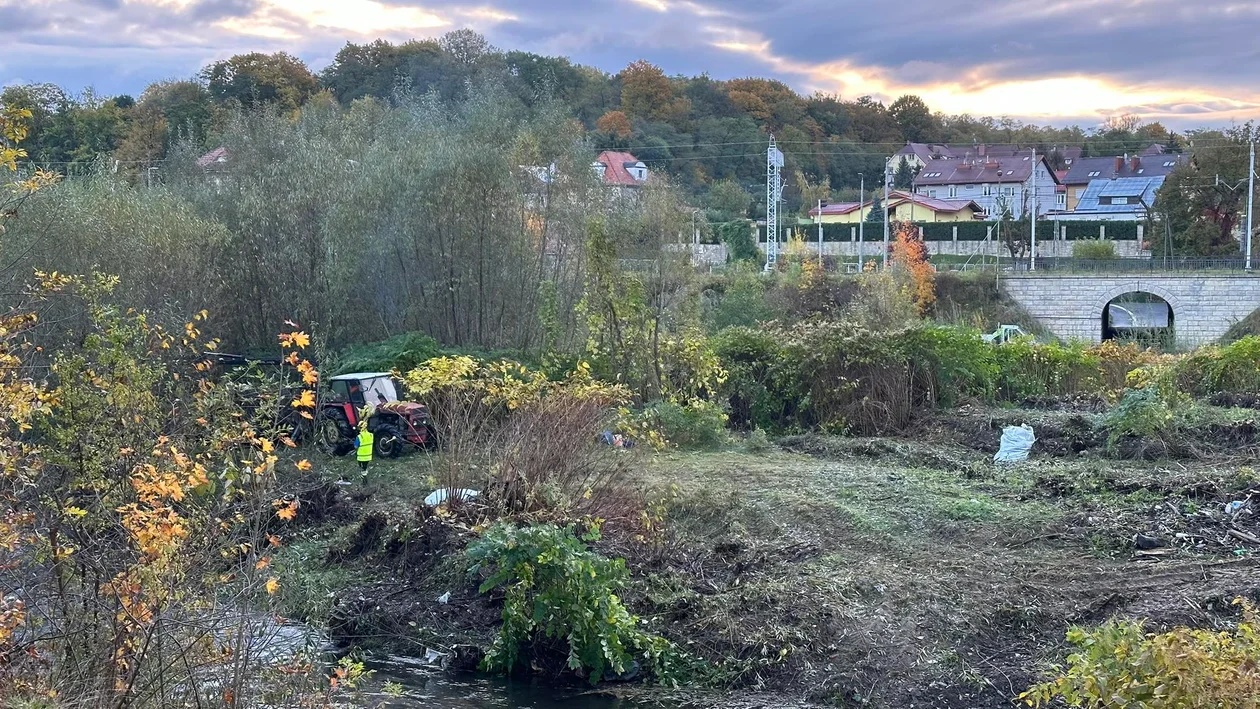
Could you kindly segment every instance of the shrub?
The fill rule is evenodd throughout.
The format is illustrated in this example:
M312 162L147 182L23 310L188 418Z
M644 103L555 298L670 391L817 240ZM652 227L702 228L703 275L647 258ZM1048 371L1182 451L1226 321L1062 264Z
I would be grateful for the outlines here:
M638 618L630 614L618 596L628 576L623 559L610 560L588 549L586 543L600 539L596 528L579 539L572 525L564 527L546 524L522 527L500 522L467 547L466 556L471 563L470 573L489 573L479 589L482 594L501 588L505 595L501 628L483 660L483 670L509 672L518 665L522 646L531 645L536 654L545 649L542 641L564 642L568 669L586 673L592 685L608 675L628 672L637 654L660 680L675 681L680 654L667 640L640 630Z
M1152 709L1199 709L1256 706L1256 698L1260 696L1260 619L1251 606L1243 602L1244 618L1234 630L1221 632L1180 628L1161 634L1147 634L1142 623L1115 619L1094 630L1074 628L1067 633L1067 640L1078 649L1068 657L1068 667L1055 667L1056 678L1027 690L1020 698L1029 706L1042 707L1060 701L1071 707L1148 707Z
M1048 396L1063 396L1089 391L1099 391L1101 384L1101 360L1097 353L1080 343L1058 344L1039 344L1026 337L1005 343L997 347L998 370L997 393L1000 400L1017 402L1029 398Z
M757 240L752 223L747 220L738 220L717 225L716 230L718 238L727 246L728 262L751 262L759 266L763 261L763 257L757 245Z
M778 429L789 418L796 399L788 396L776 385L776 373L790 368L790 362L784 361L784 353L780 342L769 330L744 327L731 327L723 330L712 338L712 347L728 375L717 393L727 405L730 425L737 430L750 430L756 428Z
M1175 415L1179 396L1167 396L1160 392L1160 387L1154 385L1126 391L1119 403L1104 417L1104 426L1108 432L1108 444L1113 445L1121 439L1129 436L1155 440L1166 441L1177 422Z
M768 436L764 430L757 428L751 432L745 442L745 447L748 452L755 453L765 452L770 449L771 444Z
M669 401L658 402L651 407L650 412L655 419L662 434L669 442L683 448L706 449L717 447L727 440L726 428L727 416L715 403L702 400L694 400L684 405Z
M1095 260L1107 260L1116 258L1115 244L1111 241L1095 239L1091 240L1079 241L1072 244L1072 252L1073 258Z
M336 373L397 371L406 372L439 355L442 349L435 339L422 332L410 332L379 342L356 345L339 354L332 369Z

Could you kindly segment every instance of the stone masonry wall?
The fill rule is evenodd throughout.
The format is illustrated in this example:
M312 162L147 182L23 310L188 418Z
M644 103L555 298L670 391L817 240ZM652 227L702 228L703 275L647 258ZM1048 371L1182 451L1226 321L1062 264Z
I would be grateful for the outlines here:
M1159 296L1169 303L1172 309L1178 346L1188 348L1211 343L1223 336L1231 326L1260 308L1260 276L1167 276L1149 275L1138 277L1052 276L1023 274L1003 276L1003 288L1011 297L1055 335L1063 339L1078 339L1095 343L1101 341L1103 309L1110 301L1126 293L1145 292Z

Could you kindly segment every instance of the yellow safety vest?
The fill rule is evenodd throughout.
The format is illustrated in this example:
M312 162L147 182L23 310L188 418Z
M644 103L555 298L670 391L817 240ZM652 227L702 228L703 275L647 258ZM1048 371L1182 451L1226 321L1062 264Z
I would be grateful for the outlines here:
M360 431L356 440L357 450L357 460L361 462L369 462L373 460L374 442L374 434L365 429Z

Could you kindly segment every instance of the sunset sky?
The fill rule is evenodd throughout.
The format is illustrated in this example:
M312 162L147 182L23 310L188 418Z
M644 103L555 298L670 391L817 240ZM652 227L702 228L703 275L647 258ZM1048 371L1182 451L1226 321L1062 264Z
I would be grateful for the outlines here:
M1094 125L1112 114L1135 113L1180 128L1213 126L1260 117L1260 3L1253 0L943 0L892 3L813 0L471 0L467 3L393 0L0 0L0 84L50 81L75 90L92 85L99 93L138 93L152 80L189 77L206 63L244 51L290 51L320 70L345 42L436 36L461 26L475 28L500 47L568 57L614 73L632 60L645 57L670 73L778 77L803 93L822 91L852 98L868 94L889 101L904 93L918 93L940 112L1016 117L1041 123Z

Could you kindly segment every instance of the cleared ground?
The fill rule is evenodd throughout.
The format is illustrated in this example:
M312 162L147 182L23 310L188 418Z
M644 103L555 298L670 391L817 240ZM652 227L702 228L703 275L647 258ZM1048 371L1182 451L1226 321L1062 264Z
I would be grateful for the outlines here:
M994 411L927 427L914 439L789 438L769 450L645 455L628 490L644 492L664 531L641 538L610 533L600 547L607 553L626 557L635 579L625 599L653 628L712 664L712 679L742 689L731 704L765 700L893 707L1002 707L1037 678L1046 661L1063 655L1062 638L1070 624L1096 624L1115 614L1149 619L1155 628L1179 623L1208 627L1229 620L1235 596L1260 597L1260 542L1257 515L1225 516L1225 503L1249 498L1260 508L1260 483L1249 466L1251 446L1245 442L1204 459L1143 463L1102 459L1086 436L1073 443L1078 414L1032 413L1046 432L1046 447L1025 465L1002 469L988 462L1008 411ZM295 607L319 610L331 593L334 635L358 643L380 643L400 651L485 643L499 616L493 601L477 595L457 556L469 530L430 515L419 502L432 488L424 454L378 464L368 481L341 488L310 480L311 524L289 552ZM334 461L321 482L352 472L353 462ZM1147 534L1162 546L1138 551L1132 538ZM434 600L446 590L453 594L446 605ZM652 690L652 697L686 697Z

